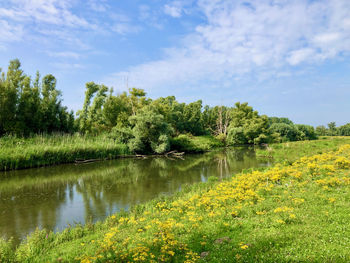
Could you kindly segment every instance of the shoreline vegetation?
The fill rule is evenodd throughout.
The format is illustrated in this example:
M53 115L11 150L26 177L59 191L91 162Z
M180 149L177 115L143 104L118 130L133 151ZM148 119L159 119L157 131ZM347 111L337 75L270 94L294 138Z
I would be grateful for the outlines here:
M237 102L230 106L219 105L215 106L203 105L202 100L186 103L180 102L173 96L162 97L155 99L148 97L145 91L134 87L124 92L115 94L113 88L92 82L86 83L84 100L81 109L76 112L70 111L63 104L61 91L57 89L57 79L51 74L41 77L38 71L34 78L24 73L19 59L10 60L7 72L0 71L0 170L19 169L74 162L78 160L110 159L128 155L161 155L176 150L180 152L202 152L217 147L243 145L257 145L293 141L315 140L320 136L350 136L350 123L339 127L334 122L328 123L328 128L321 126L315 128L311 125L297 124L287 118L262 115L246 102Z
M81 163L92 160L97 161L128 157L145 157L150 155L157 156L153 154L139 155L131 152L126 144L118 143L107 135L91 136L86 136L78 134L73 135L65 134L63 135L57 134L55 135L38 135L27 138L19 138L11 136L5 136L0 138L0 171L6 171L20 169L32 168L69 163ZM267 147L267 151L257 148L257 156L267 158L273 157L277 161L281 161L284 157L288 161L293 161L292 157L300 156L300 153L295 153L291 152L293 148L286 147L285 145L298 145L296 148L306 154L309 151L321 150L328 145L333 145L333 148L343 143L343 141L349 139L350 143L350 137L344 136L322 136L319 140L294 142L290 144L282 144L278 143L265 145L263 148ZM224 142L212 136L202 136L180 135L170 140L170 148L169 152L173 151L183 153L201 153L223 147L227 146ZM279 155L272 156L275 149L278 149ZM167 153L162 154L158 154L159 157L167 154ZM304 144L304 148L299 146ZM289 150L284 152L282 149Z
M19 169L31 168L68 163L81 163L92 160L96 161L128 157L148 156L152 154L144 155L139 155L131 152L126 144L120 143L116 143L115 140L107 135L91 136L85 136L77 134L73 135L38 135L28 138L20 138L9 136L0 138L0 171L5 171ZM199 136L181 135L170 140L170 151L163 154L157 154L160 156L168 154L172 154L176 155L176 152L195 153L202 153L217 148L225 146L224 143L212 136Z
M350 234L350 209L348 205L350 198L350 137L331 137L313 141L293 142L271 145L271 149L259 150L257 155L272 158L277 162L273 167L246 170L226 180L219 181L213 177L206 183L200 183L189 186L172 196L164 196L146 203L133 207L130 212L121 212L113 215L102 222L70 227L59 233L37 230L29 236L26 241L14 248L10 241L0 241L0 262L165 262L220 262L224 261L251 262L311 262L346 262L350 260L350 251L348 247L348 238Z

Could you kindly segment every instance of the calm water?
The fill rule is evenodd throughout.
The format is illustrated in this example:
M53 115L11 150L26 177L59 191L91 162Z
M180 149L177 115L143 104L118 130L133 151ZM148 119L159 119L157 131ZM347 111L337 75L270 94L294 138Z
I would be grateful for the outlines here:
M181 189L182 185L205 181L211 176L222 178L229 176L246 168L264 166L268 165L268 162L258 161L252 148L236 148L194 155L185 155L183 159L157 158L135 159L122 159L77 165L73 164L8 172L0 172L0 236L7 238L13 236L17 242L38 227L56 231L61 230L70 224L101 220L116 211L127 210L133 205L148 201L162 194L170 194Z

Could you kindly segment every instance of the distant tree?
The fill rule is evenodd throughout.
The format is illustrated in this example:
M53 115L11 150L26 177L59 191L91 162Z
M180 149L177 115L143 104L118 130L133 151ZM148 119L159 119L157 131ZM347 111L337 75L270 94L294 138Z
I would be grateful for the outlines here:
M268 117L268 125L270 126L275 123L284 123L290 125L294 125L294 124L290 119L283 117Z
M328 135L327 134L327 128L325 126L321 125L319 126L317 126L315 131L317 135L322 136Z
M344 136L350 136L350 123L348 123L344 125L339 127L338 130L339 135Z
M296 127L299 132L298 136L298 140L313 140L317 139L317 135L313 126L300 124L297 124Z
M299 132L297 128L293 125L288 124L284 123L273 123L269 128L270 133L278 133L281 137L282 141L294 141L298 140L299 136Z
M337 131L336 124L335 122L331 122L327 124L328 128L327 135L333 136L337 135Z

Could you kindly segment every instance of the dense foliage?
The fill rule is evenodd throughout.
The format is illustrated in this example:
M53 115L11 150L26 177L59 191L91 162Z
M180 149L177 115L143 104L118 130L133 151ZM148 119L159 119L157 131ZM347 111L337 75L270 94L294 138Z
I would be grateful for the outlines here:
M68 112L66 107L61 106L61 92L56 89L56 78L51 74L44 76L40 82L40 76L38 71L34 80L29 76L25 75L21 69L21 65L18 59L11 60L6 74L2 71L0 81L0 136L6 134L13 134L26 136L35 133L70 132L74 132L74 119L73 112Z
M326 126L328 127L322 126L324 125L318 126L316 128L316 133L321 136L350 136L350 123L337 127L335 122L331 122Z
M0 135L10 135L27 136L33 134L43 134L56 132L65 133L79 132L80 134L93 136L107 133L117 143L128 145L130 151L138 153L156 153L160 154L170 150L172 140L179 149L182 139L173 140L182 134L197 136L203 135L214 136L225 145L256 144L287 141L309 140L316 139L318 135L350 135L350 124L336 128L335 123L330 123L327 128L321 126L316 129L308 125L297 125L287 118L269 117L260 114L246 103L237 102L234 107L220 106L203 106L201 99L191 103L179 103L174 96L163 97L156 99L146 98L146 92L141 89L133 88L126 92L114 94L113 89L101 84L90 82L86 83L85 98L82 109L78 111L75 119L72 112L68 112L66 107L62 107L61 92L56 87L56 78L52 75L46 75L41 80L38 72L34 80L24 74L20 67L20 63L17 59L11 61L6 74L2 73L0 81Z

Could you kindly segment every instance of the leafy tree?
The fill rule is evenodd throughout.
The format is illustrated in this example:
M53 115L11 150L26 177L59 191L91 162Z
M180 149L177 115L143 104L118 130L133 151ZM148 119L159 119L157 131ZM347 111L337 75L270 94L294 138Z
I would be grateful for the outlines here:
M106 126L110 129L118 125L120 127L124 127L128 126L128 119L131 114L132 114L132 110L130 105L128 102L128 98L126 92L120 94L116 96L112 96L112 89L110 93L110 94L107 98L103 106L103 119L105 123Z
M83 109L78 111L77 114L78 118L77 120L80 131L84 133L90 130L91 130L90 124L88 122L88 114L91 101L94 95L98 90L99 86L93 82L88 82L87 84L86 82L85 101L84 99Z
M269 128L270 133L278 133L283 141L294 141L298 140L299 136L299 132L297 128L293 125L288 124L284 123L273 123Z
M328 135L327 134L327 128L325 126L321 125L319 126L317 126L315 131L317 135L322 136Z
M162 97L157 99L151 102L152 107L160 114L164 116L164 121L165 121L170 124L173 129L178 134L184 131L184 127L183 112L185 104L184 103L180 104L181 103L177 102L175 97L173 96L169 96L164 98Z
M300 124L297 124L296 127L299 132L298 136L299 136L298 140L313 140L317 139L317 135L313 126Z
M141 109L135 116L132 116L128 119L133 126L132 130L133 138L129 141L128 145L131 151L137 152L148 153L154 152L160 154L165 152L169 150L170 146L170 135L172 134L172 130L169 124L164 121L163 115L159 114L152 108L148 106Z
M136 115L137 111L141 109L141 108L149 103L149 101L146 97L146 92L142 89L138 89L134 87L135 88L129 89L129 95L130 93L129 100L132 111L132 115Z
M257 144L265 142L268 140L268 130L267 132L268 124L268 118L264 115L260 116L257 111L254 111L252 107L248 106L248 103L243 103L237 102L234 107L232 113L232 119L230 125L228 129L228 134L227 139L228 143L233 145L238 144Z
M20 68L21 64L19 60L15 59L10 61L7 72L6 77L3 73L0 88L0 134L9 133L16 133L16 119L17 105L19 96L18 95L22 88L23 82L25 76Z
M331 122L327 124L328 128L327 136L328 135L333 136L337 135L337 131L336 124L335 122Z
M202 118L202 111L201 113L202 107L202 102L203 101L199 100L198 101L190 103L184 106L183 113L183 124L184 130L181 132L188 132L194 135L200 135L204 134L204 130Z
M344 125L339 127L338 130L339 135L344 136L350 136L350 123L348 123Z
M294 124L290 119L283 117L268 117L268 125L270 126L275 123L284 123L290 125L294 125Z
M56 131L60 131L60 124L59 113L61 109L61 92L56 89L56 85L57 81L53 75L49 74L42 79L42 106L41 104L42 117L41 124L42 122L43 131L50 133Z

